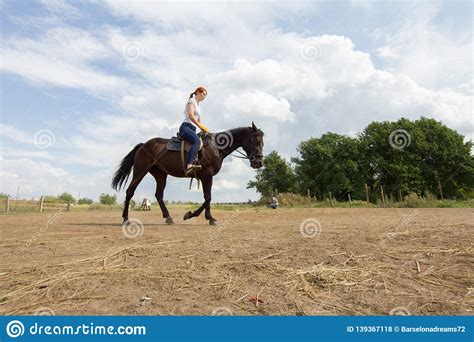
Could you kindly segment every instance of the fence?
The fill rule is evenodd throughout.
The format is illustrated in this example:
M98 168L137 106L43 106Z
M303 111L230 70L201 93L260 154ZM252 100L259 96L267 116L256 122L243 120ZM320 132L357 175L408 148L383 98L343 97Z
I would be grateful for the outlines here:
M289 192L279 194L279 190L274 188L274 193L279 200L281 205L284 206L294 207L298 205L304 205L322 203L327 203L330 207L334 207L337 203L346 202L350 208L356 201L358 207L362 202L367 207L375 206L388 207L395 202L404 203L405 199L410 197L413 199L411 191L403 195L401 189L393 190L388 195L385 188L383 185L371 186L364 184L363 194L364 194L365 199L353 200L351 193L347 192L341 195L336 196L330 191L326 193L312 194L308 188L307 191L307 196L302 195ZM437 193L433 194L427 192L419 198L422 200L430 199L430 195L435 198L439 198L440 203L444 201L443 190L441 182L438 182Z
M71 203L70 201L66 202L45 202L44 197L45 196L41 196L39 200L14 200L7 197L1 201L5 212L8 213L11 211L20 212L28 212L35 211L42 212L46 210L61 210L70 211Z

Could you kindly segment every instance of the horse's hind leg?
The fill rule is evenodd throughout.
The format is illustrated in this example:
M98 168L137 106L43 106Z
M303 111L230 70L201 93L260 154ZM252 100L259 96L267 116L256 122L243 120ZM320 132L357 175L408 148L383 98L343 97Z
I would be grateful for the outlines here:
M211 198L212 178L212 176L209 180L205 181L203 179L203 189L205 201L204 203L205 211L205 216L206 220L208 220L210 225L217 225L217 221L216 219L212 217L210 209Z
M129 203L133 196L136 189L141 181L148 172L149 166L145 162L141 161L134 164L133 171L133 177L131 182L126 191L126 197L124 205L123 216L123 222L128 221L128 217Z
M155 196L160 206L163 216L165 219L165 223L170 224L174 223L164 202L163 198L164 190L166 186L167 174L163 172L156 166L149 171L155 179L157 184L156 189Z
M183 220L186 220L194 217L198 217L204 209L205 207L205 203L203 203L200 207L193 212L190 211L186 212L183 218Z

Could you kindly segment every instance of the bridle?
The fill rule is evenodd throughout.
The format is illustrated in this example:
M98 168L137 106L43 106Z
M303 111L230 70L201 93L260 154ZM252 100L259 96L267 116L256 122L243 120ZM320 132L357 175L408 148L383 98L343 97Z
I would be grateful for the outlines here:
M246 153L244 153L237 149L237 150L234 151L240 154L240 156L236 155L230 154L231 155L234 157L242 159L247 159L251 162L256 160L258 158L263 158L263 155L254 153L255 149L255 136L256 135L252 134L251 141L251 153L249 157Z

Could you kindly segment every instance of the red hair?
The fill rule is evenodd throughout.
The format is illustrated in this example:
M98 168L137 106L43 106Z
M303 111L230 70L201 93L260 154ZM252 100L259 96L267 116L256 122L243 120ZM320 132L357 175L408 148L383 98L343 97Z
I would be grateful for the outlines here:
M191 98L199 92L200 93L206 92L207 95L207 91L206 88L202 87L204 86L200 86L192 93L191 93L189 98Z

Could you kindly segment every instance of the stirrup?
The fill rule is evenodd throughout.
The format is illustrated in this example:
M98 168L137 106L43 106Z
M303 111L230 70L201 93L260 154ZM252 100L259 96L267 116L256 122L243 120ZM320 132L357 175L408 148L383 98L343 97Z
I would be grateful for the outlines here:
M194 175L194 173L202 168L201 166L197 167L198 166L194 165L192 166L185 171L185 175L188 176Z
M202 166L200 162L198 161L200 160L195 159L192 163L192 167L197 171L201 170L202 168Z

